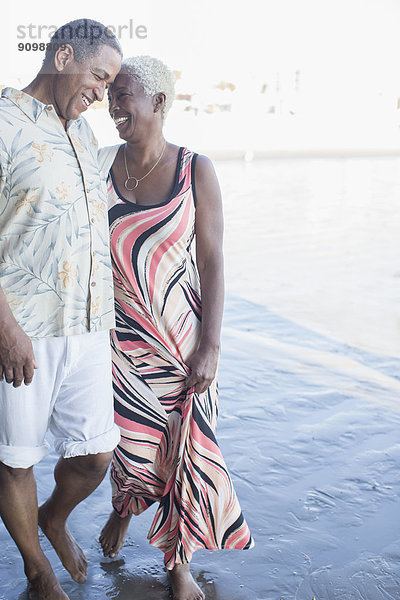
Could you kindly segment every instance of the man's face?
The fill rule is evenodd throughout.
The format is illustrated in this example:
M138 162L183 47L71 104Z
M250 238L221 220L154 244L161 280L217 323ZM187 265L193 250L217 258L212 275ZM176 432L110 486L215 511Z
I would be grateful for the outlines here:
M55 78L53 90L55 108L58 115L62 120L76 119L95 101L102 101L104 93L109 84L113 82L121 66L121 56L115 49L103 44L97 55L81 63L75 61L72 57L63 64Z

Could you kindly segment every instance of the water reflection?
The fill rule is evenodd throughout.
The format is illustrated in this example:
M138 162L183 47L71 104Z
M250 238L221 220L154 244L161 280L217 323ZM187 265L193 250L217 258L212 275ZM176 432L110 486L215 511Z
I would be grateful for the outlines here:
M116 598L119 600L150 600L170 600L172 596L165 568L161 573L154 567L147 569L141 569L141 573L131 573L126 567L125 559L121 559L106 561L100 563L100 567L105 575L105 580L107 589L106 598ZM209 572L203 570L198 572L192 570L194 578L205 594L208 600L222 600L222 598L218 593L214 582Z

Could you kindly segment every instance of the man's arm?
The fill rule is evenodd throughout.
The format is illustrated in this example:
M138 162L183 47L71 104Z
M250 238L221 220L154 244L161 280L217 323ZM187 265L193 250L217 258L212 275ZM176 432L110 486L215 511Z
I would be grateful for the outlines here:
M35 361L33 349L31 340L24 332L15 319L9 306L4 293L0 286L0 380L4 379L9 383L13 383L13 387L18 387L24 382L27 386L31 383L34 374L34 370L37 366Z
M24 382L27 386L31 383L34 374L34 370L37 366L35 361L32 343L30 339L18 324L9 306L3 290L0 285L0 380L6 379L7 383L12 383L14 387L18 387ZM3 193L5 182L4 170L0 164L0 207L5 200Z

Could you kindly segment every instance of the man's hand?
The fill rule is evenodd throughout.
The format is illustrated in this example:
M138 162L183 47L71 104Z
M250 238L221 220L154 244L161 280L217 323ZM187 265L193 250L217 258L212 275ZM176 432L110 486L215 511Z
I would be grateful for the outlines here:
M219 354L219 350L203 350L200 348L186 361L186 365L190 368L190 374L186 380L187 389L195 386L195 393L202 393L206 391L215 377L218 364Z
M31 383L34 375L34 371L37 367L35 360L32 343L30 339L16 322L11 322L0 325L0 381L4 378L8 383L12 383L14 387L19 387L24 382L27 386Z

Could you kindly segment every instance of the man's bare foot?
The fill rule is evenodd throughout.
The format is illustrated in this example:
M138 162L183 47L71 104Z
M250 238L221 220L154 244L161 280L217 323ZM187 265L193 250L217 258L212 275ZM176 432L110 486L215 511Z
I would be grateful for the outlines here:
M124 543L129 525L132 515L121 518L114 510L110 515L108 520L102 530L99 538L103 551L104 556L108 556L111 558L115 558L120 551Z
M87 576L87 560L82 550L71 534L65 522L58 523L50 521L47 511L46 503L39 508L39 526L51 543L65 568L70 574L73 580L79 583L85 583Z
M205 596L193 578L188 564L175 565L173 569L168 571L168 574L170 579L173 595L173 600L205 600Z
M70 600L64 592L51 568L39 573L32 577L28 578L28 594L30 600Z

